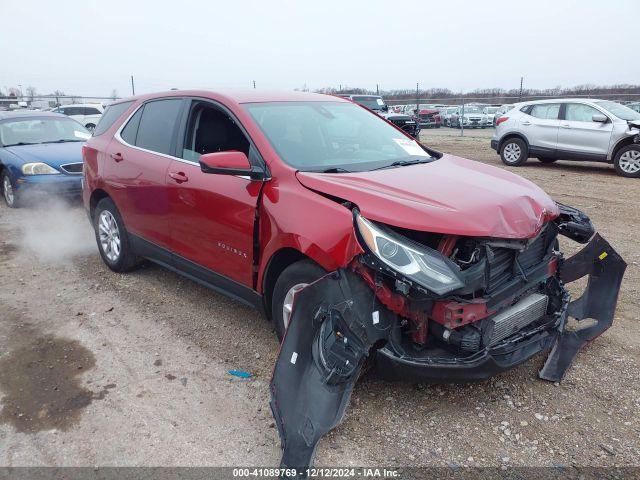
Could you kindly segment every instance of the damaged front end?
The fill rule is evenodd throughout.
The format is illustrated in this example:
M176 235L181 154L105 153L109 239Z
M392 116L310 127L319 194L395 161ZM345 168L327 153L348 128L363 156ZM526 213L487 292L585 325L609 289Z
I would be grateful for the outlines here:
M271 384L272 407L283 445L282 467L303 468L311 464L318 440L341 420L364 361L371 355L380 374L387 379L438 382L463 382L483 379L520 364L542 351L552 350L539 376L550 381L560 381L579 349L611 326L620 285L627 264L594 229L588 217L576 209L558 204L560 214L554 221L546 223L534 238L523 240L466 237L411 231L380 225L365 219L354 209L354 219L358 238L365 251L346 267L332 273L303 289L296 295L293 314L277 360ZM558 233L587 246L566 261L558 249ZM565 284L587 276L589 280L583 296L571 302ZM579 321L577 329L567 329L568 315ZM580 329L580 320L593 319L589 326Z

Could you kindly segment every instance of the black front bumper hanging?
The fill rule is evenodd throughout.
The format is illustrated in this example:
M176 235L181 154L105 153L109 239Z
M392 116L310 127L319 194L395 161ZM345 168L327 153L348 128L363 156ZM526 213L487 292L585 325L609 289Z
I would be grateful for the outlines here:
M302 290L296 295L292 317L277 359L271 383L271 406L281 440L283 452L281 468L296 469L299 478L304 478L305 469L311 465L317 444L321 437L338 424L342 419L354 385L371 350L383 346L394 328L399 328L396 316L380 304L371 288L358 274L348 270L340 270L326 276ZM504 351L497 349L486 351L483 358L463 359L447 368L426 364L418 365L405 359L389 358L387 368L399 377L409 378L402 373L417 374L415 378L435 376L450 382L478 380L520 364L537 353L552 350L540 374L541 378L555 382L561 380L580 348L611 326L620 286L627 264L602 237L595 233L584 249L561 264L560 279L566 284L588 275L588 285L583 295L567 305L568 298L564 300L559 315L560 320L554 328L542 331L536 336L515 344ZM591 235L584 228L563 224L568 231L562 233L584 244ZM568 315L580 321L587 318L595 319L596 323L585 328L572 330L566 328ZM384 357L385 347L379 352Z
M378 341L387 337L395 316L380 306L373 292L361 277L350 271L340 270L324 277L301 291L296 295L292 316L276 362L271 383L271 407L280 435L283 452L281 467L303 472L305 468L311 465L317 444L320 438L341 421L353 387L371 347Z
M580 252L563 262L560 272L560 278L566 284L588 275L588 283L583 295L568 305L568 316L575 318L578 322L590 318L597 322L587 327L570 330L563 325L547 360L539 375L542 379L557 382L561 380L580 349L587 343L595 339L612 325L620 287L627 264L605 239L596 233L591 240Z

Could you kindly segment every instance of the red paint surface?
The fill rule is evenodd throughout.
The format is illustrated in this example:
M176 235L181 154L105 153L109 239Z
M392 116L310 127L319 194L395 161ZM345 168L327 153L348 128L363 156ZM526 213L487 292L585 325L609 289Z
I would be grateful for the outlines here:
M449 155L429 164L352 174L325 174L297 172L282 161L241 104L248 102L291 101L348 101L331 96L301 93L270 93L256 90L223 94L195 91L174 91L136 97L128 110L103 135L89 139L85 150L85 205L89 207L92 192L100 190L111 196L122 215L127 229L180 255L261 292L265 272L273 256L284 249L296 249L329 271L345 266L362 250L356 239L351 210L317 192L353 202L365 217L382 223L410 229L455 235L513 238L530 238L536 234L544 222L558 215L556 204L537 186L507 171ZM227 108L245 129L268 166L272 178L264 184L229 175L204 174L199 168L170 157L141 151L124 144L113 136L127 117L145 100L166 97L193 97L210 99ZM402 312L401 295L383 291L388 303ZM259 222L257 259L253 243L256 212ZM122 161L116 162L110 155L122 154Z

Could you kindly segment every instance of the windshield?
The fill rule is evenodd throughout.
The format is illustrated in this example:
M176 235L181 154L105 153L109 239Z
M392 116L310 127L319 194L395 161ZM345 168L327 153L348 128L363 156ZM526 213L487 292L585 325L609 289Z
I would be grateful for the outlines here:
M50 117L42 117L38 118L24 118L8 120L0 123L0 145L5 146L46 143L57 142L84 142L91 136L84 126L73 120L68 118Z
M390 165L396 162L423 160L428 161L433 160L418 143L404 135L383 119L351 103L333 102L278 102L245 104L244 107L259 126L282 160L292 167L306 171L342 170L353 171L365 171Z
M381 97L369 96L352 96L352 100L359 104L364 106L372 110L381 110L385 104Z
M471 106L465 106L464 108L464 112L465 114L474 113L482 113L479 107Z
M623 120L640 120L640 113L633 110L625 106L615 102L609 101L600 101L595 103L611 113L617 117Z

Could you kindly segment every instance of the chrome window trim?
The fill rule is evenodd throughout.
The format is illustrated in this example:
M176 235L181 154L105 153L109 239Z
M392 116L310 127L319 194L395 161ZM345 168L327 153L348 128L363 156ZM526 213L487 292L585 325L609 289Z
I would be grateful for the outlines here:
M115 139L124 146L144 152L160 156L187 164L192 165L199 166L199 163L194 162L170 155L142 148L128 143L121 137L121 133L130 120L140 109L144 107L147 102L145 101L138 106L126 119L120 126L114 135ZM173 97L160 97L152 99L151 101L159 100L174 99L183 100L184 97L171 96Z
M159 152L157 152L142 148L128 143L121 137L121 133L132 117L149 102L158 100L175 99L183 100L186 98L195 98L193 97L184 97L173 96L169 97L160 97L151 99L143 102L136 108L132 112L120 126L114 135L114 138L121 144L130 148L138 150L143 152L161 156L169 159L178 161L185 164L200 167L199 163ZM232 175L235 177L244 179L250 182L254 181L250 177L241 175ZM263 179L263 183L265 181L271 180L271 175L267 178ZM203 98L204 100L208 100L214 103L218 103L210 99Z

